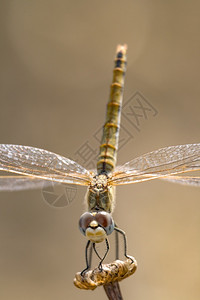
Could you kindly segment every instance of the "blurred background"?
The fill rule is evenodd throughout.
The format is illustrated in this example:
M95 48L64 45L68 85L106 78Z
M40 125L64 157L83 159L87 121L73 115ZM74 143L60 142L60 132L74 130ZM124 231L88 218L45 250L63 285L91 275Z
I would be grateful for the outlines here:
M98 152L98 139L99 131L105 119L105 111L112 77L113 61L117 43L128 43L128 65L125 86L124 104L128 103L122 117L123 132L121 131L123 139L118 158L118 163L124 163L144 153L166 146L199 142L200 113L200 37L200 22L199 13L200 5L198 1L104 1L49 1L1 0L0 9L1 50L0 55L0 142L33 146L49 150L78 161L88 168L92 154L86 151ZM153 299L196 300L200 298L200 192L199 188L177 185L160 180L140 184L117 187L117 202L114 217L118 225L126 232L128 240L128 252L137 259L138 269L134 275L121 283L124 299ZM0 194L0 299L36 299L40 300L67 299L107 299L102 287L92 292L79 290L73 286L74 275L85 267L84 254L86 240L78 230L78 220L84 209L83 203L85 188L79 187L73 194L74 201L65 207L65 203L59 208L49 204L41 190L16 192L5 192ZM126 108L130 107L132 99L149 109L145 111L135 109L135 113L141 115L130 122L126 114ZM111 237L111 249L114 244Z

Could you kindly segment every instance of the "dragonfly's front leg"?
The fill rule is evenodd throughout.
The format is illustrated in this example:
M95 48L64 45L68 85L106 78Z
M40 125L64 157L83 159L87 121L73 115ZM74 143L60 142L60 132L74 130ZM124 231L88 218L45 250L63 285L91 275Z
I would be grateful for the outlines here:
M82 277L84 273L90 268L91 262L91 256L89 260L88 259L88 249L90 245L90 241L89 239L86 245L85 252L86 267L81 273L81 275Z
M115 226L114 229L115 231L121 234L122 234L124 241L124 256L132 261L133 264L134 261L131 256L127 255L127 244L126 235L124 231ZM117 248L116 255L118 255L118 250ZM117 247L118 249L118 246Z
M102 259L101 257L101 260L98 266L99 270L103 271L102 270L102 263L107 255L107 254L109 250L109 243L107 239L105 239L106 245L106 251L103 257Z
M96 244L97 243L93 243L93 247L94 251L99 259L102 260L102 259L98 253L95 246Z
M92 251L92 247L89 255L89 260L88 257L88 250L90 245L90 241L89 239L86 245L85 252L86 268L81 272L81 276L83 276L83 274L91 267L91 263L92 257L91 259ZM100 262L98 266L99 270L102 270L102 263L107 255L107 254L109 250L109 244L107 239L105 239L106 243L106 251L103 257L104 258L101 258L97 251L95 245L97 244L93 243L92 242L92 246L94 250L94 251L99 259L100 259Z

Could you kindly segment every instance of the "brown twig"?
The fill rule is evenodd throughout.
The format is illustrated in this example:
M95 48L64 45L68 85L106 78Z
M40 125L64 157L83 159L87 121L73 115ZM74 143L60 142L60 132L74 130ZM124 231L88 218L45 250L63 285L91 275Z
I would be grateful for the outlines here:
M120 288L119 283L120 282L116 281L114 282L113 282L106 284L103 286L106 294L109 300L123 300L123 299Z

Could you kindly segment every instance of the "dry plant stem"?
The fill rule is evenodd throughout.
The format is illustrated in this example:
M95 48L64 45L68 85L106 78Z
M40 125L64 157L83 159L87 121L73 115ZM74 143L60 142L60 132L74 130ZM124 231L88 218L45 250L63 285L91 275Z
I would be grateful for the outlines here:
M135 272L137 268L137 263L136 261L132 256L124 261L118 260L108 264L102 264L102 268L100 270L98 267L94 269L90 270L87 271L82 274L82 272L77 272L74 279L74 285L78 288L88 290L93 290L97 288L97 287L101 285L105 286L111 284L111 285L115 282L121 281L130 276Z
M106 294L109 300L123 300L123 299L120 288L119 283L120 282L114 281L116 282L112 282L107 284L103 286Z

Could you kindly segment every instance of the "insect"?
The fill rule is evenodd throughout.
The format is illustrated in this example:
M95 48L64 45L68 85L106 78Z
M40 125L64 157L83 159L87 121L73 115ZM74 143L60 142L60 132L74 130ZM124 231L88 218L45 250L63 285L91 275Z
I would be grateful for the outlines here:
M124 232L117 227L112 217L112 214L115 203L115 187L119 185L135 183L155 179L161 179L183 184L196 185L200 185L200 177L196 176L183 176L183 173L200 170L200 143L174 146L163 148L143 155L128 162L121 166L116 167L116 163L120 124L120 120L124 82L124 78L126 69L126 53L127 49L126 45L118 45L116 53L115 62L109 100L107 106L106 122L103 128L102 142L100 146L100 151L97 163L97 172L89 171L74 161L64 157L45 150L27 146L4 144L0 144L0 170L6 171L19 174L18 176L5 176L0 178L0 190L14 190L27 189L35 187L40 187L45 182L52 181L60 183L80 185L87 186L86 199L87 199L88 211L82 214L79 221L79 227L82 234L87 238L86 253L86 268L81 272L82 276L90 267L90 261L88 257L88 249L91 244L99 259L100 259L99 266L100 269L109 249L108 237L114 230L123 235L124 239L124 255L128 258L126 246L126 237ZM104 256L100 257L95 247L96 243L102 242L106 241L107 249Z

